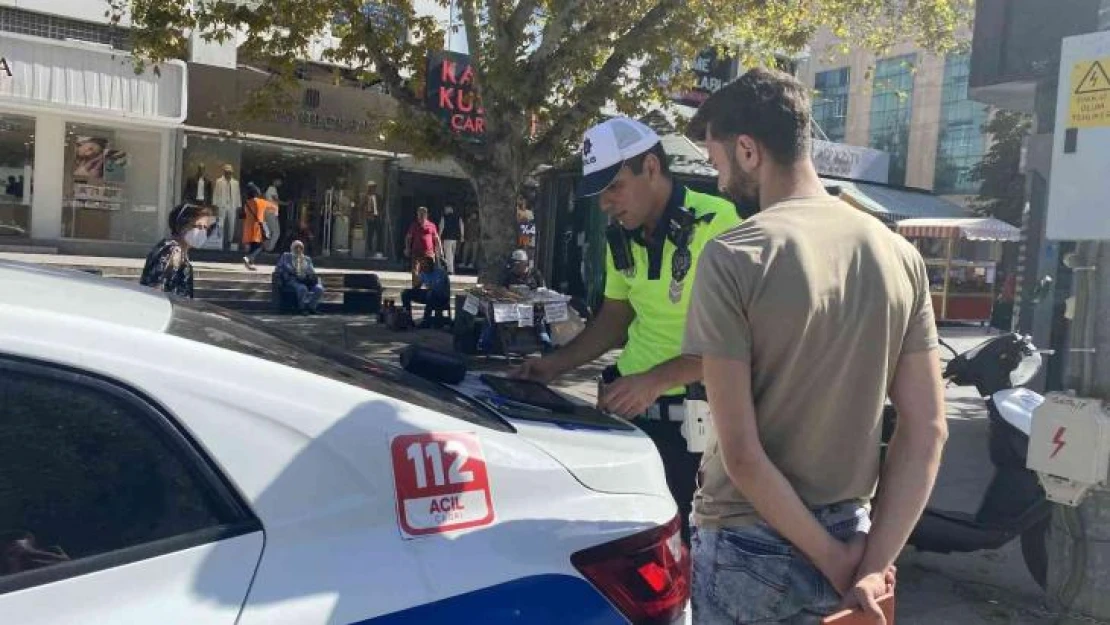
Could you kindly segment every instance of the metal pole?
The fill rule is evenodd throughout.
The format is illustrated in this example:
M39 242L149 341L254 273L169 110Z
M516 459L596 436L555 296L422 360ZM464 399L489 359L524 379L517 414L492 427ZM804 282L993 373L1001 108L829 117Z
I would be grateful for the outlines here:
M955 239L953 235L949 235L947 242L945 270L943 285L943 289L941 315L941 320L947 320L948 304L951 270L954 251L954 241Z
M1057 506L1054 511L1048 542L1048 598L1053 607L1070 615L1061 619L1060 624L1089 623L1091 619L1110 622L1110 529L1110 488L1094 489L1077 508ZM1089 241L1079 243L1072 263L1075 312L1071 325L1070 349L1087 351L1073 352L1068 362L1070 386L1082 397L1097 398L1110 402L1110 242ZM1099 18L1099 31L1110 31L1110 0L1102 0Z

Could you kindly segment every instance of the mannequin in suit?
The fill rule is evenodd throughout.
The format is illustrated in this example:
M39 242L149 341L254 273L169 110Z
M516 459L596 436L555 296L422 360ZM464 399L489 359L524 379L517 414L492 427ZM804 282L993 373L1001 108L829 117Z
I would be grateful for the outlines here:
M239 182L234 176L234 168L229 164L224 164L223 169L223 176L217 179L213 185L213 196L212 203L219 211L219 218L223 224L223 232L229 235L233 224L239 221L238 216L239 210L242 206L242 199Z
M205 176L205 163L199 163L195 175L190 178L186 181L185 194L185 200L192 203L208 205L213 203L213 195L214 191L212 181Z
M377 183L373 181L368 181L365 195L363 199L363 208L362 212L366 221L366 236L368 257L381 258L384 248L382 244L382 231L384 223L381 198L377 190Z

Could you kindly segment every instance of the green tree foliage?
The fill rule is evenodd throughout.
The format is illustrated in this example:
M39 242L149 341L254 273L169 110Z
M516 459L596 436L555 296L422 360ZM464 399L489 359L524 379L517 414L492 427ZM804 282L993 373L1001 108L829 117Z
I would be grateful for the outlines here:
M980 183L979 193L971 207L980 214L997 218L1020 227L1025 200L1025 177L1019 170L1022 144L1024 139L1030 133L1031 124L1029 116L1023 113L1001 110L994 114L983 127L983 131L992 135L992 145L981 161L971 168L970 178Z
M972 0L456 0L486 116L486 135L481 143L462 141L424 107L424 91L427 53L443 48L444 34L434 19L419 16L413 0L385 0L374 4L385 11L361 12L364 0L111 0L113 15L130 14L137 57L154 64L170 58L185 58L193 32L215 41L241 40L240 54L267 60L277 75L290 79L298 59L307 57L310 44L324 33L336 37L325 60L357 69L367 80L380 80L398 103L397 113L380 125L387 138L402 140L406 151L422 156L449 155L473 178L482 212L483 249L487 268L508 251L515 239L514 199L529 173L572 152L582 132L609 103L624 114L637 115L691 84L688 72L674 70L688 66L700 50L712 44L740 46L744 63L800 52L819 28L827 28L840 39L878 52L907 37L939 53L955 47L955 28L969 20Z

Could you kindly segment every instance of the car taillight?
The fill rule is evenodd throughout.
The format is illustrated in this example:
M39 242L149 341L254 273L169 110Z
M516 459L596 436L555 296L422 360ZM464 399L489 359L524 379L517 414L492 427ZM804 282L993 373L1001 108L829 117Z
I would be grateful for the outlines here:
M675 517L669 524L575 553L571 559L576 568L635 625L670 624L682 614L690 595L690 560L688 552L681 540L679 518Z

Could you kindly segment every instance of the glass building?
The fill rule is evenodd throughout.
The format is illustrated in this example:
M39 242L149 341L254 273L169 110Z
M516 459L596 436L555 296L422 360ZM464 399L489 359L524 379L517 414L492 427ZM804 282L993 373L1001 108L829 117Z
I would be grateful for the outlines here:
M849 96L850 76L850 67L845 67L817 73L815 77L815 87L816 93L813 99L813 121L823 130L829 141L836 142L843 142L845 138Z
M946 56L944 75L935 173L934 190L941 194L975 194L979 184L969 179L970 169L983 158L986 142L982 128L988 117L988 107L968 99L969 53Z
M875 68L870 116L869 146L887 152L891 155L889 183L899 185L905 184L906 177L913 96L915 53L880 60Z

